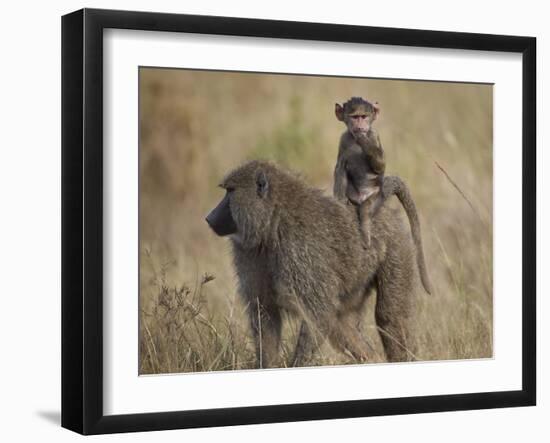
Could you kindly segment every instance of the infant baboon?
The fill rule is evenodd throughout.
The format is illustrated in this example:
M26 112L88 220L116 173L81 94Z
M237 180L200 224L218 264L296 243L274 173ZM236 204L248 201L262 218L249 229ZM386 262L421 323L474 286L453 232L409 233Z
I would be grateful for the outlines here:
M380 113L380 108L377 102L372 103L360 97L353 97L342 105L336 103L335 108L335 114L338 120L346 124L346 131L341 135L338 152L338 157L334 174L334 195L338 198L347 198L349 202L356 206L360 223L368 245L370 244L369 215L373 215L382 204L385 198L382 185L384 180L385 166L385 156L378 134L372 125ZM363 205L373 195L377 195L376 203L372 205ZM366 210L367 206L371 209L371 214Z
M367 358L367 347L356 326L356 321L371 289L377 289L376 317L388 361L410 360L414 349L414 338L410 326L415 278L413 251L410 235L396 212L384 206L372 221L372 247L365 250L360 227L351 208L307 185L299 178L269 162L252 161L230 172L220 185L227 191L224 197L205 219L219 236L230 236L233 249L233 257L238 276L240 293L247 307L251 326L255 338L258 368L279 366L279 351L283 312L298 316L302 322L292 366L305 365L326 337L335 348L352 355L359 362Z
M342 201L348 201L355 206L363 234L366 240L366 248L370 247L371 239L371 221L387 198L395 193L406 211L410 224L417 255L417 261L423 286L427 292L431 294L431 286L427 272L423 251L420 226L415 205L408 188L404 182L397 177L385 177L385 157L379 137L372 124L381 111L378 103L372 103L359 97L353 97L342 105L336 104L335 113L338 120L346 123L346 130L341 136L336 164L334 172L334 184L333 193L335 197Z

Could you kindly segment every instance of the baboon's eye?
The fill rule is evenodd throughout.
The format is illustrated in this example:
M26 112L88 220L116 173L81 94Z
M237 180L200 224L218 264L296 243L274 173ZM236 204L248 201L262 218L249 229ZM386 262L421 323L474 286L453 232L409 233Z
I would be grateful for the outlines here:
M220 183L218 186L223 189L227 191L227 192L231 192L234 191L235 188L231 186L227 185L223 183Z

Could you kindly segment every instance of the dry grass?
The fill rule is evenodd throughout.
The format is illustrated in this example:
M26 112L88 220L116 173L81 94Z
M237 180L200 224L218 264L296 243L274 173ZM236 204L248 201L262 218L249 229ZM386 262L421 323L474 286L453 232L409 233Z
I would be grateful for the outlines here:
M491 86L421 82L348 79L143 69L140 74L140 370L141 374L252 368L255 357L244 308L236 292L236 280L226 239L214 236L203 219L222 194L216 185L227 171L250 158L268 158L301 171L310 183L330 192L338 139L342 128L333 116L333 103L358 94L380 101L383 113L377 124L387 156L388 174L400 175L410 186L421 217L426 257L437 296L429 297L419 289L417 323L419 338L417 357L422 360L492 357L493 304L492 291L492 90ZM369 301L365 318L366 337L372 349L372 363L384 360L373 317L373 300ZM335 352L327 344L314 364L331 365L350 362L349 358ZM296 336L296 324L288 321L283 334L283 354L287 362Z

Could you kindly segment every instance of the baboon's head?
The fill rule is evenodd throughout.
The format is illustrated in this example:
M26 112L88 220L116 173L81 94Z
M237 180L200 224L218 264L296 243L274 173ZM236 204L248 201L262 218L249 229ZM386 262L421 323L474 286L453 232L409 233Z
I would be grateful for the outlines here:
M380 107L378 102L371 102L360 97L352 97L342 105L335 103L335 114L337 119L345 123L348 129L353 135L357 135L361 133L367 133L370 129L372 124L378 116L380 112Z
M281 173L273 164L261 161L252 161L230 172L219 185L225 190L225 195L217 206L206 217L207 222L217 235L222 236L231 235L232 239L247 247L253 247L263 242L268 242L270 235L270 222L275 204L275 191L278 186L278 177Z

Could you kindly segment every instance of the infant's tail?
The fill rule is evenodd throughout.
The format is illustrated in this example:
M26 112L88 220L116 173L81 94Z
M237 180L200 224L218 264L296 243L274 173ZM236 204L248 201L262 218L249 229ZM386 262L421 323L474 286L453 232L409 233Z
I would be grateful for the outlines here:
M416 258L421 281L424 288L428 294L432 294L432 287L428 275L424 255L421 236L420 224L415 204L410 193L408 186L398 176L387 176L384 178L383 189L384 200L393 194L397 196L405 210L409 220L412 236L416 251Z

